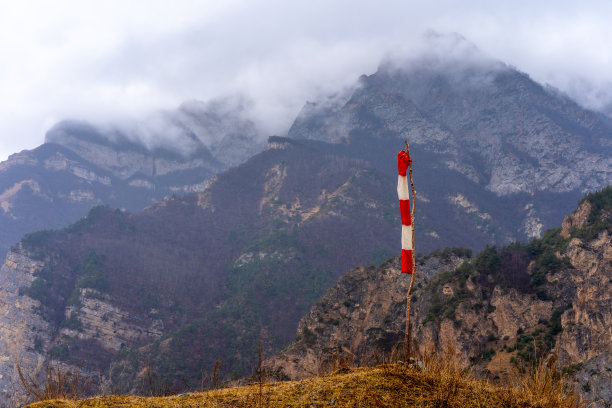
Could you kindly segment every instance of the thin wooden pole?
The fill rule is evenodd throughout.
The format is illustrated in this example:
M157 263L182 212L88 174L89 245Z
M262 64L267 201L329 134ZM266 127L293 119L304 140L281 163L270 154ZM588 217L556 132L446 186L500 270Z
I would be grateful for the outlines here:
M416 194L413 181L412 164L411 161L409 168L409 176L412 194L412 208L411 212L412 234L412 269L411 280L407 296L406 318L405 341L405 347L406 363L409 364L411 356L411 346L410 323L411 300L416 272L416 263L415 242L415 208ZM409 146L406 140L405 142L405 150L410 158Z

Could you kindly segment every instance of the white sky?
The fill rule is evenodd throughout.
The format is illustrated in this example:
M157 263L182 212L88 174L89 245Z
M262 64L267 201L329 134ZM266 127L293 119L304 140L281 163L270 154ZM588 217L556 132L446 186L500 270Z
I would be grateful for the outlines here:
M373 73L382 57L388 53L407 48L426 30L460 33L490 56L511 64L538 80L559 87L593 108L612 100L612 1L510 1L310 0L219 0L196 1L178 0L116 0L95 1L91 0L17 1L0 0L0 160L4 160L9 154L40 145L48 128L63 118L83 119L98 122L126 117L140 117L155 109L173 109L186 99L206 99L241 92L254 100L257 117L267 133L284 133L305 101L352 84L360 75Z

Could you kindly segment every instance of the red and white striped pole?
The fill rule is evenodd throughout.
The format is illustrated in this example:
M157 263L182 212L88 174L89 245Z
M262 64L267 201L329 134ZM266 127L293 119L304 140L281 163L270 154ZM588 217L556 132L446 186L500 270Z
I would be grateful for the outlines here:
M411 274L411 279L407 297L405 340L405 354L406 364L410 363L411 354L410 321L411 297L414 285L416 264L414 253L414 222L415 198L416 194L413 181L412 172L412 161L409 150L409 146L406 140L405 145L405 151L398 152L398 184L397 189L400 206L402 225L402 240L401 269L402 273ZM408 183L407 172L409 176L413 202L411 211L410 204L410 192L408 188Z
M398 153L398 180L397 191L399 200L402 226L401 239L402 248L401 257L401 269L402 273L412 274L413 270L413 233L411 212L410 203L410 194L408 185L407 172L409 167L411 167L411 159L409 155L405 150Z

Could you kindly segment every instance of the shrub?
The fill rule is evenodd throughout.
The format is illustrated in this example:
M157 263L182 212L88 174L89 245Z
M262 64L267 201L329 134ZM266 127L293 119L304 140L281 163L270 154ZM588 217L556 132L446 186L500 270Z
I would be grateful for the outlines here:
M53 347L49 350L49 356L53 359L62 361L67 359L69 355L69 348L67 344L61 344Z
M79 331L83 328L81 320L78 318L78 314L74 312L71 312L70 316L59 324L61 327Z
M315 333L311 331L308 327L304 327L302 331L302 337L305 343L310 346L314 345L316 341L317 337Z
M90 248L85 254L76 269L79 276L80 276L77 282L77 288L91 288L103 292L107 291L108 287L108 282L104 272L103 264L104 260L104 256L98 255L95 250Z
M484 361L490 361L495 354L496 353L494 349L490 348L482 352L476 356L470 358L470 362L473 364L477 364Z

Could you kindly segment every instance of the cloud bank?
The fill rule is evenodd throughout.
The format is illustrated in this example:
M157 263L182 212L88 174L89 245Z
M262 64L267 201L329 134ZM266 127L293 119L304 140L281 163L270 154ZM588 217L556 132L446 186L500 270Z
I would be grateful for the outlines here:
M489 56L513 65L540 81L557 87L591 108L606 108L612 100L612 4L605 1L507 2L473 1L350 1L210 0L205 2L180 0L171 3L161 0L88 2L60 0L54 2L28 1L0 5L0 159L22 149L35 147L43 142L45 130L64 118L83 119L98 123L129 118L143 118L153 110L175 109L185 100L207 100L239 93L252 102L249 115L263 134L283 134L306 101L351 86L361 74L373 73L382 59L393 54L408 55L419 47L421 34L428 30L460 33Z

